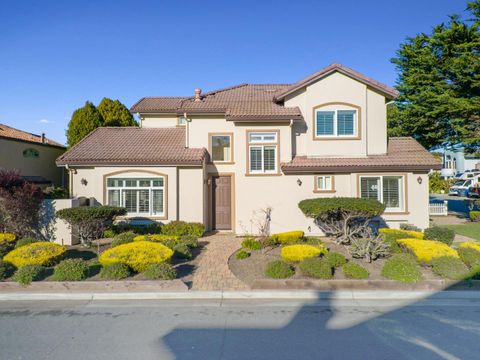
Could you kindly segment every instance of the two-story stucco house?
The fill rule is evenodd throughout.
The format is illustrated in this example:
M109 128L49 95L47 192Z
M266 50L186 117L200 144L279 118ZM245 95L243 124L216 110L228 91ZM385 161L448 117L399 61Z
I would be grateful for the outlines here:
M165 222L177 219L204 223L208 229L230 230L238 234L256 233L263 209L271 208L271 231L276 232L299 229L309 234L321 233L314 222L303 215L296 204L303 199L318 197L366 197L378 199L387 205L383 219L392 227L398 227L400 223L411 223L423 228L428 227L428 170L441 168L439 162L412 138L387 138L386 119L386 103L395 98L395 90L341 65L333 64L294 84L243 84L205 93L198 89L189 97L145 97L130 108L141 117L140 128L99 128L59 158L56 164L68 167L71 175L71 191L73 196L94 197L100 203L126 207L130 218L147 218Z

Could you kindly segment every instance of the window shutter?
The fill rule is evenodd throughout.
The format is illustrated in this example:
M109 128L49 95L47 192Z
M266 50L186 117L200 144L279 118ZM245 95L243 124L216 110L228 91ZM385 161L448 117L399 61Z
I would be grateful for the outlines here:
M334 135L334 116L335 112L333 111L318 111L316 114L316 136L330 135Z
M338 110L337 113L337 135L341 136L342 135L354 135L354 127L355 115L356 111L352 110Z

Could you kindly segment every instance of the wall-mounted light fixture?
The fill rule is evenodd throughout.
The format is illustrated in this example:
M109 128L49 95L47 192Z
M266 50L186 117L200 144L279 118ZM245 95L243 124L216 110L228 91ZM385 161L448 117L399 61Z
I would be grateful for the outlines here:
M81 184L85 186L88 184L88 181L84 178L81 179Z
M420 184L422 184L423 180L420 175L419 177L418 175L417 182Z
M297 179L297 183L299 187L300 185L301 187L302 183L301 179Z

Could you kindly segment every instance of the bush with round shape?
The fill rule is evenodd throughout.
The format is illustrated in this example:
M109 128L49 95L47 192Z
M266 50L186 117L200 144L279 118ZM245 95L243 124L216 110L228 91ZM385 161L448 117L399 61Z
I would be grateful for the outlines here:
M249 257L250 257L250 253L249 253L246 251L242 249L240 250L236 253L236 259L241 260L245 259Z
M272 234L271 237L275 243L284 245L285 244L294 244L299 242L303 239L304 235L304 231L296 230L298 231L281 232L283 233Z
M148 265L156 263L167 262L172 258L173 251L167 247L161 244L147 241L137 241L108 249L101 254L99 258L100 265L104 266L116 263L122 263L130 267L134 272L141 272L145 270Z
M45 270L44 266L36 265L27 265L19 268L13 275L12 280L17 282L24 286L29 284L33 281L41 280L44 274Z
M197 248L198 248L199 245L198 238L194 236L190 235L184 235L183 237L182 235L178 241L178 242L187 246L192 249Z
M460 247L456 250L460 258L463 262L465 264L470 268L475 267L480 267L480 252L473 248L469 247Z
M17 268L29 265L34 265L49 266L54 264L60 260L66 253L66 247L50 242L36 242L13 250L4 257L4 261L12 264Z
M298 262L302 261L307 258L315 257L326 254L328 251L325 246L315 246L304 244L298 244L294 245L289 245L282 247L281 252L281 256L284 261L289 262Z
M429 263L433 259L437 257L448 256L454 257L458 258L458 253L454 249L450 247L445 243L432 240L405 239L404 239L397 240L397 242L403 247L410 251L416 257L419 262L425 263Z
M350 262L345 263L342 267L343 272L346 277L352 279L366 279L369 277L369 273L367 269L366 269L362 266L354 262L350 261Z
M16 238L15 234L11 233L0 233L0 243L7 242L13 242L17 239Z
M116 263L112 264L103 266L102 267L99 274L100 278L104 279L105 280L120 280L128 277L131 275L131 271L129 267L127 265L120 263Z
M146 278L150 280L172 280L176 278L176 272L174 268L170 264L166 263L159 263L155 264L152 264L147 267L143 273Z
M460 243L459 248L471 248L480 252L480 242L470 241L466 242L464 242Z
M329 262L324 259L316 258L308 258L299 263L299 268L304 275L320 279L329 279L333 278L333 267Z
M440 277L452 280L463 280L469 276L469 270L467 266L459 259L455 257L443 256L432 259L431 266L433 272Z
M194 236L198 238L202 237L205 231L205 226L201 223L190 222L180 221L172 221L162 226L162 233L166 235L174 235L180 237L186 235L190 235Z
M415 257L410 254L395 254L385 262L381 271L381 275L386 278L400 282L407 283L414 283L422 280L423 278L422 274L416 261Z
M103 238L113 238L117 235L115 231L112 229L107 229L103 231Z
M31 237L26 237L21 239L20 239L16 242L15 247L16 248L17 248L34 243L35 243L40 241L36 239Z
M5 261L0 260L0 281L5 279L8 277L9 277L13 270L12 266L10 264L3 262Z
M389 246L391 254L397 253L401 253L403 252L400 246L398 245L397 240L402 239L410 238L423 239L424 235L422 232L408 230L384 228L381 228L377 231L381 234L385 241Z
M480 221L480 211L470 211L469 214L469 218L472 220L470 221L476 222Z
M0 258L1 258L11 251L15 246L15 243L16 237L14 234L10 233L0 233Z
M126 232L125 232L115 235L112 241L111 246L111 247L115 247L121 245L133 242L133 240L136 236L136 234L134 232L130 231Z
M270 278L277 279L283 279L288 278L294 275L295 273L294 268L289 264L285 262L280 260L276 260L268 263L265 269L265 275Z
M329 251L324 257L325 260L330 264L332 268L336 268L341 266L345 264L347 261L344 255L337 252Z
M243 248L244 248L255 251L256 250L260 250L262 249L262 245L260 241L255 240L255 238L253 237L246 237L245 240L243 240L241 244Z
M171 249L174 251L174 255L179 258L186 259L190 259L193 257L189 247L184 244L178 243L174 245L175 246Z
M169 241L173 241L177 242L179 240L180 236L175 235L155 234L148 234L146 235L139 235L134 237L132 241L149 241L163 243Z
M431 227L425 230L424 233L424 239L427 240L433 240L441 242L446 244L449 246L452 244L455 237L455 233L454 230L448 228L435 226L436 227Z
M88 277L89 271L89 267L86 261L82 259L66 259L57 264L54 269L53 278L56 281L79 281L84 280Z

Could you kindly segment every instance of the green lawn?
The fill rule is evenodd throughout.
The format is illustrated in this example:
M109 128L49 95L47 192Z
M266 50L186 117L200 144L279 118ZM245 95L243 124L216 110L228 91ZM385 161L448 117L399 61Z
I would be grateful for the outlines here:
M480 222L473 222L471 223L455 225L445 225L445 227L449 228L455 231L455 233L461 235L469 237L474 239L478 241L480 241Z

